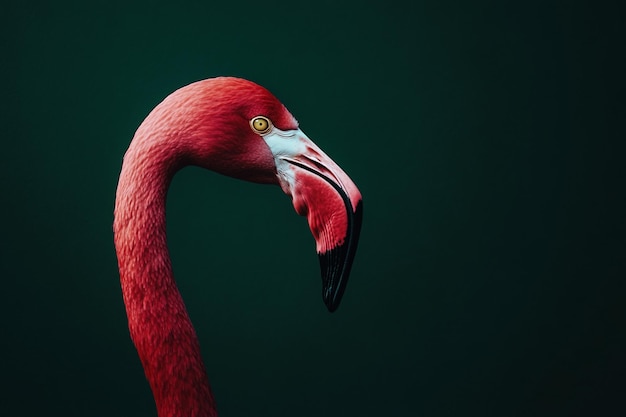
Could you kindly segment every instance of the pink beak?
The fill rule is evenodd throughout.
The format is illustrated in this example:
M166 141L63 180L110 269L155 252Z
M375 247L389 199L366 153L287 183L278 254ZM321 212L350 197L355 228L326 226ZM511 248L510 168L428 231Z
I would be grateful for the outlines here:
M320 263L323 288L323 299L329 311L333 312L338 308L346 287L357 247L360 233L362 216L362 200L360 192L354 183L340 167L333 161L301 131L285 132L275 130L264 137L274 155L280 185L287 194L291 195L296 212L300 215L306 216L312 233L316 241L316 247Z

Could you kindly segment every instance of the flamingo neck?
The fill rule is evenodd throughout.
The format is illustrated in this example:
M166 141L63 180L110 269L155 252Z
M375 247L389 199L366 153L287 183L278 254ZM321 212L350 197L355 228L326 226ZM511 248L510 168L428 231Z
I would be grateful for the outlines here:
M217 416L197 337L174 279L166 239L165 207L167 190L174 174L183 164L176 156L175 144L163 142L159 144L152 140L137 133L125 156L117 191L114 223L115 241L122 288L131 338L135 345L154 396L159 417L213 417Z

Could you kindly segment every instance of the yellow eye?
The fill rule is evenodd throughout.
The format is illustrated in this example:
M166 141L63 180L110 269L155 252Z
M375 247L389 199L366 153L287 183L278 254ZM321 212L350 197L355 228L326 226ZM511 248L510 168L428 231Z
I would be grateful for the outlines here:
M263 134L268 132L272 128L272 124L270 120L267 118L263 116L257 116L250 121L250 124L252 128L256 133Z

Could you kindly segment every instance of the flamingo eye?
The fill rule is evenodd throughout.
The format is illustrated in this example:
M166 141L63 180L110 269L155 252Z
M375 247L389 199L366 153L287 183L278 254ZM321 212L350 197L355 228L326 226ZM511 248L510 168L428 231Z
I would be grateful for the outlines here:
M264 134L270 131L272 127L271 121L267 118L263 116L257 116L250 120L250 126L256 133L260 134Z

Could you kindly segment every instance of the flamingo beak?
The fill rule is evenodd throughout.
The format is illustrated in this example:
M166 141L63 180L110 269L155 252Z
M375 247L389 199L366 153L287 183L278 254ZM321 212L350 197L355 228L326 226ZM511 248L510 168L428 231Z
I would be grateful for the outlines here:
M283 131L275 128L262 136L273 153L279 182L285 193L291 196L295 210L299 215L306 216L315 241L321 269L323 287L322 292L324 302L330 312L335 311L339 305L345 290L357 247L361 227L362 213L362 199L359 190L347 174L300 130Z

